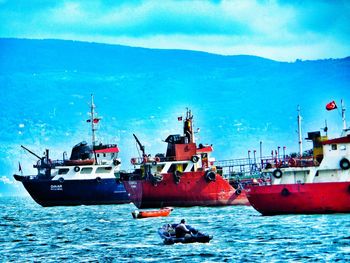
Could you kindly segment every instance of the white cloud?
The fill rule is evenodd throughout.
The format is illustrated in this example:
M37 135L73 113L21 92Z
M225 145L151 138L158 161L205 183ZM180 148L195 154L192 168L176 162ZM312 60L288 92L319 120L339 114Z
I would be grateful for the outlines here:
M0 178L0 182L4 183L5 184L13 184L14 182L10 180L10 179L5 176L1 176Z
M344 57L350 55L350 27L346 26L350 23L350 4L342 1L336 2L314 1L310 2L276 1L221 1L217 2L203 1L174 1L170 0L158 1L89 1L75 0L58 2L49 4L33 0L30 5L22 3L20 8L14 3L5 2L2 12L0 8L0 17L3 25L0 31L0 37L56 38L109 43L154 48L189 49L229 55L246 54L261 56L277 60L292 61L298 58L309 59Z

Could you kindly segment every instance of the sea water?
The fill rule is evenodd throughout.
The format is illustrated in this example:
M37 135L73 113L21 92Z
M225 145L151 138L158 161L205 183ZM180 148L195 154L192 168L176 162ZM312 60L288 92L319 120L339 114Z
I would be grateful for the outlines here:
M167 217L140 219L133 219L131 213L135 209L134 204L42 208L29 197L1 197L0 202L0 262L163 262L317 262L350 261L350 214L316 215L304 215L262 216L251 207L242 206L177 208ZM210 243L204 244L197 243L187 244L164 245L156 230L166 223L178 223L183 217L187 223L204 232L214 236Z

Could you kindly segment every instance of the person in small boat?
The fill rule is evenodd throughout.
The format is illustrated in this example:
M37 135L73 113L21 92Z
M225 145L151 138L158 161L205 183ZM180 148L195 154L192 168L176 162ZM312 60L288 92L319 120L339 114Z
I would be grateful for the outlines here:
M187 237L188 235L192 236L192 234L190 230L186 227L185 223L186 223L185 219L182 219L180 223L180 224L177 225L175 229L177 239L178 238Z

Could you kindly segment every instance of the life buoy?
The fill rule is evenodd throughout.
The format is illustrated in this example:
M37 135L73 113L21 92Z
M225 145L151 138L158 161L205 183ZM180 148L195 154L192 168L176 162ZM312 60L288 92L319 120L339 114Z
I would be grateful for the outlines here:
M216 175L215 172L211 171L208 171L205 175L205 177L208 182L213 181L217 180L216 179Z
M239 189L238 188L235 192L235 193L237 196L241 194L241 190Z
M96 179L97 183L101 183L102 180L101 177L96 177Z
M117 159L114 159L113 162L114 165L116 166L122 163Z
M152 165L156 166L154 165L157 165L157 163L158 162L154 161L153 160Z
M340 167L344 170L348 170L350 167L350 163L348 159L344 158L340 160Z
M155 161L158 162L160 162L160 158L159 157L155 157Z
M57 180L61 183L65 182L64 181L64 178L62 177L61 177Z
M132 165L133 163L133 166L136 162L136 158L131 158L131 160L130 161Z
M80 167L79 166L75 166L74 169L75 172L79 172L80 171Z
M199 157L195 155L194 154L191 158L191 160L193 163L197 163L199 159Z
M281 178L283 173L282 172L280 169L277 169L273 171L273 176L278 179Z

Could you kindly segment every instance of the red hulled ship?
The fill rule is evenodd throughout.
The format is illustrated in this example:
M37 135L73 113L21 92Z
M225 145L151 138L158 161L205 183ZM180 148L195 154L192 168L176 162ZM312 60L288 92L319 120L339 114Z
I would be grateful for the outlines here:
M133 203L139 208L156 208L168 206L180 206L184 207L197 206L218 206L233 205L235 200L240 193L230 185L228 181L218 174L213 164L214 160L209 156L213 150L212 146L199 144L198 148L195 142L192 124L193 116L188 109L184 123L184 135L169 135L165 141L168 144L166 154L158 154L153 157L146 154L144 148L136 136L134 136L142 152L142 157L138 158L132 158L131 161L136 169L131 173L120 173L120 177L123 181L125 187L128 192Z
M292 214L309 214L332 213L350 213L350 135L345 123L345 108L342 106L343 126L343 131L341 137L333 139L328 139L327 136L321 136L320 132L316 132L308 133L308 139L313 141L313 149L308 156L302 156L301 137L299 135L300 157L293 158L284 156L273 160L262 160L262 164L265 168L262 172L271 179L263 183L250 186L247 190L247 196L251 205L263 215ZM300 116L298 113L299 126L300 128Z

